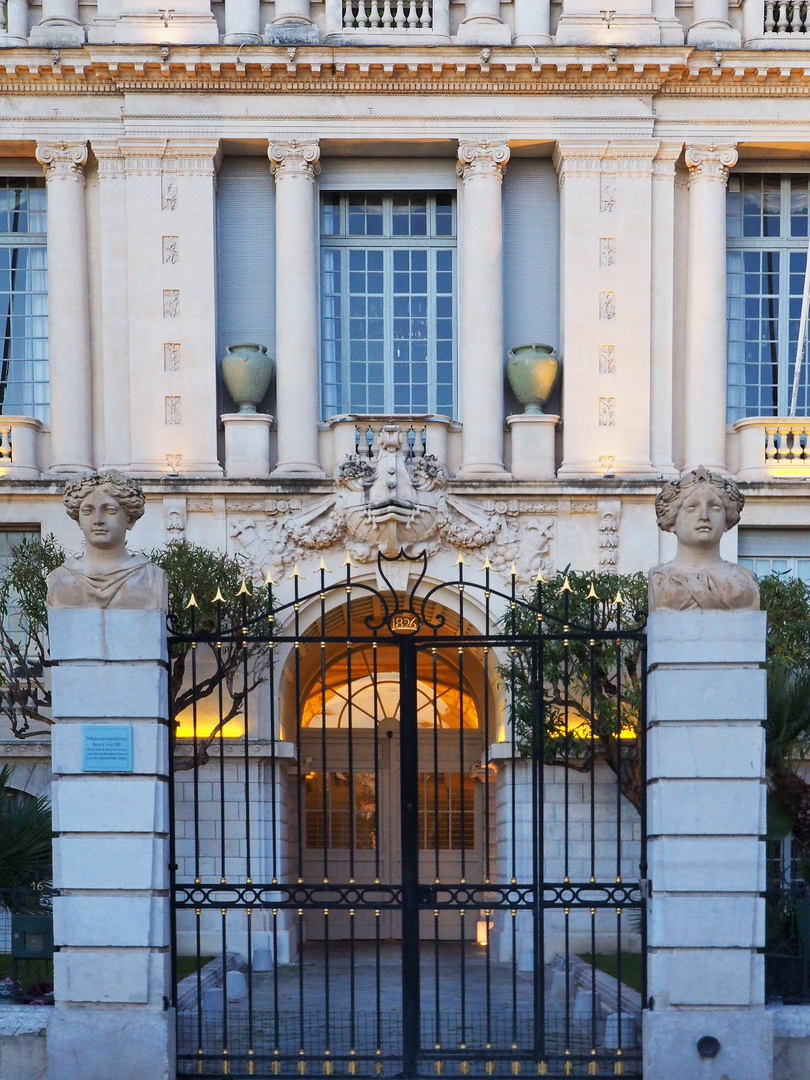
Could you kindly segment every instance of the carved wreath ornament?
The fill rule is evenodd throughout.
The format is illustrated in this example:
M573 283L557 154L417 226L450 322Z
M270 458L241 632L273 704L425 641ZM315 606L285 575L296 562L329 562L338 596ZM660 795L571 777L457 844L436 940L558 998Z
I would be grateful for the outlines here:
M230 525L230 540L256 577L280 574L311 552L342 546L357 563L372 563L379 551L390 557L402 551L410 558L433 554L443 547L486 553L493 569L506 573L514 563L520 579L530 581L539 571L552 572L553 519L519 520L520 504L515 500L489 500L481 503L446 492L446 472L434 455L406 456L406 434L398 425L387 425L380 431L375 456L348 455L336 470L334 494L303 508L288 505L265 516L234 517Z

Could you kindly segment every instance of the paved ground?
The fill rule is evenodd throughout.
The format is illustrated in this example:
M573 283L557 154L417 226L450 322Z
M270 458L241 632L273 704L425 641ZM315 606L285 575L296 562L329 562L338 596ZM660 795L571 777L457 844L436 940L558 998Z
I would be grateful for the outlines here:
M219 994L207 992L202 1015L195 1011L180 1017L180 1051L195 1052L201 1035L205 1052L217 1053L227 1044L232 1055L245 1052L252 1045L257 1054L298 1055L303 1047L307 1059L314 1058L313 1073L322 1075L325 1050L332 1056L348 1055L351 1050L371 1058L381 1048L385 1060L384 1075L396 1075L402 1036L401 956L399 943L382 944L378 963L373 944L363 942L352 957L347 942L331 943L327 963L322 942L307 945L302 964L279 968L276 973L256 973L253 977L253 1012L248 1011L247 1002L231 1003L224 1018ZM421 1045L428 1054L438 1045L459 1060L443 1064L453 1075L463 1074L463 1050L483 1052L487 1048L506 1059L532 1057L539 1041L548 1058L565 1053L585 1054L603 1042L604 1020L593 1021L580 1008L565 1010L563 977L546 969L547 997L543 1029L534 1030L532 972L513 972L511 965L491 962L487 973L486 950L468 942L462 963L459 944L441 944L437 967L432 944L425 942L421 961ZM356 1075L374 1075L371 1060L365 1068L360 1061ZM486 1076L483 1061L468 1071ZM268 1061L259 1075L273 1075ZM346 1073L335 1060L334 1074ZM511 1073L511 1059L502 1070ZM572 1075L584 1075L584 1065ZM310 1065L300 1075L310 1075Z

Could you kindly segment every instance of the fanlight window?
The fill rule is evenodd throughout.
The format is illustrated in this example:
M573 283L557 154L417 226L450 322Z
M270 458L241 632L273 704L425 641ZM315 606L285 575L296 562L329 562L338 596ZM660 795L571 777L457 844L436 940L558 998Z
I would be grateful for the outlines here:
M327 727L341 730L371 728L385 719L399 720L400 688L398 672L382 672L375 675L366 675L348 682L328 686L329 678L325 687L316 686L305 703L302 715L302 727ZM478 710L469 692L460 693L458 684L451 686L441 681L418 679L417 684L417 721L420 728L432 729L435 723L439 730L478 729Z

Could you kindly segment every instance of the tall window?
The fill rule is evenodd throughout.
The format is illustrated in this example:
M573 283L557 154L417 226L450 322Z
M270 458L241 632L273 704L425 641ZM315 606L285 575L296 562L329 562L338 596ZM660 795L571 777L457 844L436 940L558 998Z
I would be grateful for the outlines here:
M321 212L322 324L322 373L324 417L350 412L365 414L438 414L453 417L455 410L455 290L456 236L455 201L452 195L386 195L373 193L324 195Z
M727 212L728 326L728 422L733 422L743 417L787 415L790 404L808 239L808 187L810 179L807 175L743 175L729 179ZM808 416L808 366L810 359L806 350L798 396L797 414Z
M0 341L3 347L0 362L0 414L29 416L47 422L49 418L46 227L46 195L43 180L0 178Z

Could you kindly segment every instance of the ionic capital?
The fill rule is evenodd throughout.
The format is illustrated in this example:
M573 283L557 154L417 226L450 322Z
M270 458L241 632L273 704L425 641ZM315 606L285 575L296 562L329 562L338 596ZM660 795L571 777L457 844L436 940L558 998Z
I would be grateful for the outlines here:
M492 176L502 180L510 156L510 150L508 144L504 142L483 141L463 142L459 145L458 154L457 173L464 182L478 176Z
M84 179L83 167L88 157L87 142L69 143L64 141L55 143L37 143L36 158L43 167L47 181L58 179Z
M315 178L320 172L320 151L318 143L314 141L301 142L296 140L279 142L272 142L268 149L268 155L273 173L277 180L287 176L300 176L314 182Z
M719 180L726 184L728 176L728 170L734 166L738 159L738 153L734 146L701 145L688 145L685 154L685 162L690 171L690 183L698 179L706 179Z

